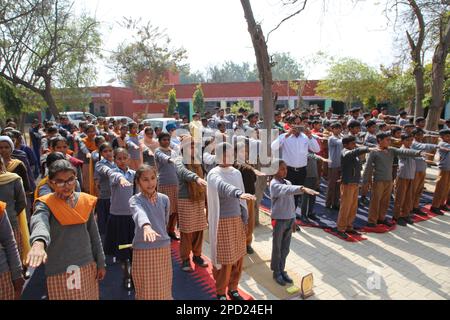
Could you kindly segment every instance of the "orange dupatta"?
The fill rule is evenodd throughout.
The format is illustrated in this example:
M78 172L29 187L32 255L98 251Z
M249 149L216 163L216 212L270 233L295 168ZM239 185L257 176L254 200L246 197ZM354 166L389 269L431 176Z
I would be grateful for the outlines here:
M80 193L77 203L73 209L64 200L60 199L53 193L39 198L36 200L42 202L48 206L51 211L53 215L58 221L61 225L65 226L83 224L87 222L96 205L97 198L88 194L84 193Z
M34 199L38 199L39 197L39 192L40 188L46 184L47 184L48 180L48 176L44 177L46 178L41 179L35 190L34 195Z
M2 217L5 212L6 207L6 203L0 201L0 218Z

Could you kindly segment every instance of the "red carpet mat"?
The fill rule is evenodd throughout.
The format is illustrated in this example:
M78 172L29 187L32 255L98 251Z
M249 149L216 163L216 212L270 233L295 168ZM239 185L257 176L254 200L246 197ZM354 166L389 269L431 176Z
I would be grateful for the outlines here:
M211 261L203 255L202 257L208 264L208 268L202 268L197 266L191 261L191 266L194 272L188 273L190 277L192 277L195 282L199 284L210 294L215 297L216 295L215 281L213 277L213 269ZM171 247L172 251L172 258L175 263L178 267L181 267L182 261L180 255L180 241L172 241ZM255 300L252 296L243 290L239 288L239 294L246 300ZM191 255L191 259L192 261L192 253Z
M362 228L358 229L358 231L366 233L385 233L390 232L396 229L396 225L394 223L392 227L385 226L387 225L378 224L376 227L368 227L366 226Z
M421 208L427 215L428 216L425 216L413 215L412 218L415 223L417 223L429 220L438 216L440 216L431 212L431 205L427 205ZM440 211L443 212L444 214L448 213L447 214L450 212L446 211Z

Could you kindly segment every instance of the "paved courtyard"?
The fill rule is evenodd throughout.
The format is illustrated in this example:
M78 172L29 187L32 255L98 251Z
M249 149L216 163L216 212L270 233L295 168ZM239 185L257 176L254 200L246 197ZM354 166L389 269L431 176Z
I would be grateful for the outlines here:
M406 227L398 227L392 232L381 234L365 234L367 240L355 243L346 242L319 229L313 228L304 228L293 236L290 253L287 263L287 272L296 277L296 286L301 276L312 273L314 277L314 296L310 298L320 300L335 299L450 299L450 216L447 215ZM240 286L258 299L299 299L299 295L288 295L285 287L281 287L274 282L270 268L271 243L272 239L271 233L270 218L261 212L262 225L256 228L253 246L256 254L245 257L244 272ZM434 189L433 182L436 172L432 171L428 177L427 190ZM206 242L206 255L210 251Z

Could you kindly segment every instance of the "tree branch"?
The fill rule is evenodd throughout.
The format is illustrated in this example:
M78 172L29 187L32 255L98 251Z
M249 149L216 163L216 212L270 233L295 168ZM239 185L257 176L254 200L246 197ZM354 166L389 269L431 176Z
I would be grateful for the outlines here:
M276 27L269 31L266 37L266 43L268 43L270 34L275 31L285 22L295 16L301 13L306 7L308 0L304 0L303 5L300 9L288 16L281 20ZM295 0L290 3L293 4L297 2L297 0Z

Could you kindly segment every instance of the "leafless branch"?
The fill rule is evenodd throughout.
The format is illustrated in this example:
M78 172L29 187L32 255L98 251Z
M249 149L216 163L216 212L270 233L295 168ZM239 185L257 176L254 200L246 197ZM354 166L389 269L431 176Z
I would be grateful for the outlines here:
M283 23L304 11L306 7L308 0L303 0L303 4L302 4L300 9L291 14L280 21L277 26L270 31L268 33L266 37L266 43L268 43L269 39L271 33L277 30ZM290 0L287 4L285 1L284 5L289 4L294 4L298 2L298 0Z

